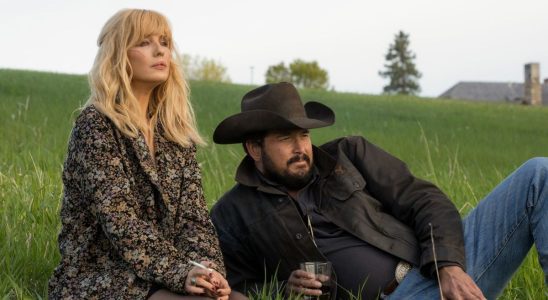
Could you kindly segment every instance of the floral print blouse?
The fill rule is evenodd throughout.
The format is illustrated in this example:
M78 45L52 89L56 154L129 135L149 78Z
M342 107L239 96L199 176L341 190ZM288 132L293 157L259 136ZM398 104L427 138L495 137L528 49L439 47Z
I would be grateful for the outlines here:
M155 156L151 156L143 135L133 138L125 137L109 119L93 106L88 106L81 112L72 131L63 172L64 187L61 214L62 228L58 238L61 260L49 283L49 299L144 299L153 283L177 293L184 293L184 285L187 274L192 267L188 260L208 260L217 264L221 273L225 274L222 258L215 231L210 220L202 190L200 169L195 156L197 150L194 146L185 148L164 138L161 126L154 132Z

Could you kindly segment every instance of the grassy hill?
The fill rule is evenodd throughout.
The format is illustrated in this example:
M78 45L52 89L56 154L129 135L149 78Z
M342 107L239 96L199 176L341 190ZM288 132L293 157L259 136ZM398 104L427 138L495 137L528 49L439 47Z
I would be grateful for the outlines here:
M395 96L378 96L306 90L301 92L304 100L317 100L331 106L337 115L335 126L312 131L313 141L318 144L342 135L362 135L408 163L412 171L419 176L434 182L451 197L464 215L503 178L527 159L536 156L548 156L548 109L504 104L478 103ZM62 190L60 175L72 122L78 113L76 109L85 102L89 92L85 76L81 76L0 69L0 297L13 298L41 298L46 296L48 278L59 259L56 240L59 229L58 215ZM198 82L191 82L192 100L197 113L200 130L209 142L208 146L200 149L199 159L202 166L206 197L210 206L226 190L233 185L234 170L243 154L241 145L219 146L210 142L214 126L227 115L238 112L241 97L251 86ZM543 275L533 250L506 290L503 299L544 299Z

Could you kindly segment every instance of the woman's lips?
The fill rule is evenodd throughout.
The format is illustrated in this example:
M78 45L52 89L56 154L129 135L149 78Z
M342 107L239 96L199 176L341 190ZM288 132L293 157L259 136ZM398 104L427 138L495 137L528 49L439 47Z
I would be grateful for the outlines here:
M152 68L158 69L159 70L163 70L167 68L166 64L164 63L158 63L153 65L152 64Z

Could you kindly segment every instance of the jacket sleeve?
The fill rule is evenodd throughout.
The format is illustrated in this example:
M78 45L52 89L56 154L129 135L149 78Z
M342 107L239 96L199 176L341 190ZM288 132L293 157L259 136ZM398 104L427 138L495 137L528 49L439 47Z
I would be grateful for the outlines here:
M78 176L79 186L84 197L81 204L88 205L98 224L118 254L139 277L147 281L158 283L175 292L184 292L184 285L187 274L192 267L188 262L188 253L179 250L161 235L155 225L138 217L134 208L137 204L130 190L130 179L125 176L122 156L113 132L114 128L105 121L88 116L87 119L77 121L72 133L67 160L67 167L72 168Z
M193 150L188 158L187 163L185 167L183 184L181 188L181 197L188 204L179 212L176 232L182 232L175 239L175 244L178 249L187 249L188 252L194 252L194 255L189 257L198 260L207 260L213 262L217 265L216 270L224 276L226 276L226 272L220 247L216 232L209 215L203 192L201 180L201 171L195 156L196 152Z
M256 259L259 255L249 248L250 243L246 239L246 229L239 226L234 216L238 214L227 206L219 205L223 201L221 198L211 211L211 217L217 231L227 272L227 279L232 289L247 295L256 295L260 298L267 298L264 293L271 294L275 294L282 289L283 282L278 282L275 277L267 281L265 274L265 265Z
M340 146L367 181L367 190L388 209L391 214L414 229L416 235L419 241L421 250L420 267L423 274L431 277L435 271L434 260L434 254L432 249L430 224L432 224L436 256L438 263L438 267L446 265L458 265L465 270L465 260L464 243L461 218L455 206L442 191L433 184L415 177L404 163L361 137L350 137L342 140Z

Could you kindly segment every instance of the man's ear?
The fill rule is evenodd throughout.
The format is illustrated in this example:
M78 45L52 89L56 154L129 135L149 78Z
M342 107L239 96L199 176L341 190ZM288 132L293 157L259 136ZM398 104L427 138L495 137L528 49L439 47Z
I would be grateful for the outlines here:
M249 156L256 162L260 162L261 160L262 148L260 144L256 142L249 140L248 139L245 143L246 148Z

